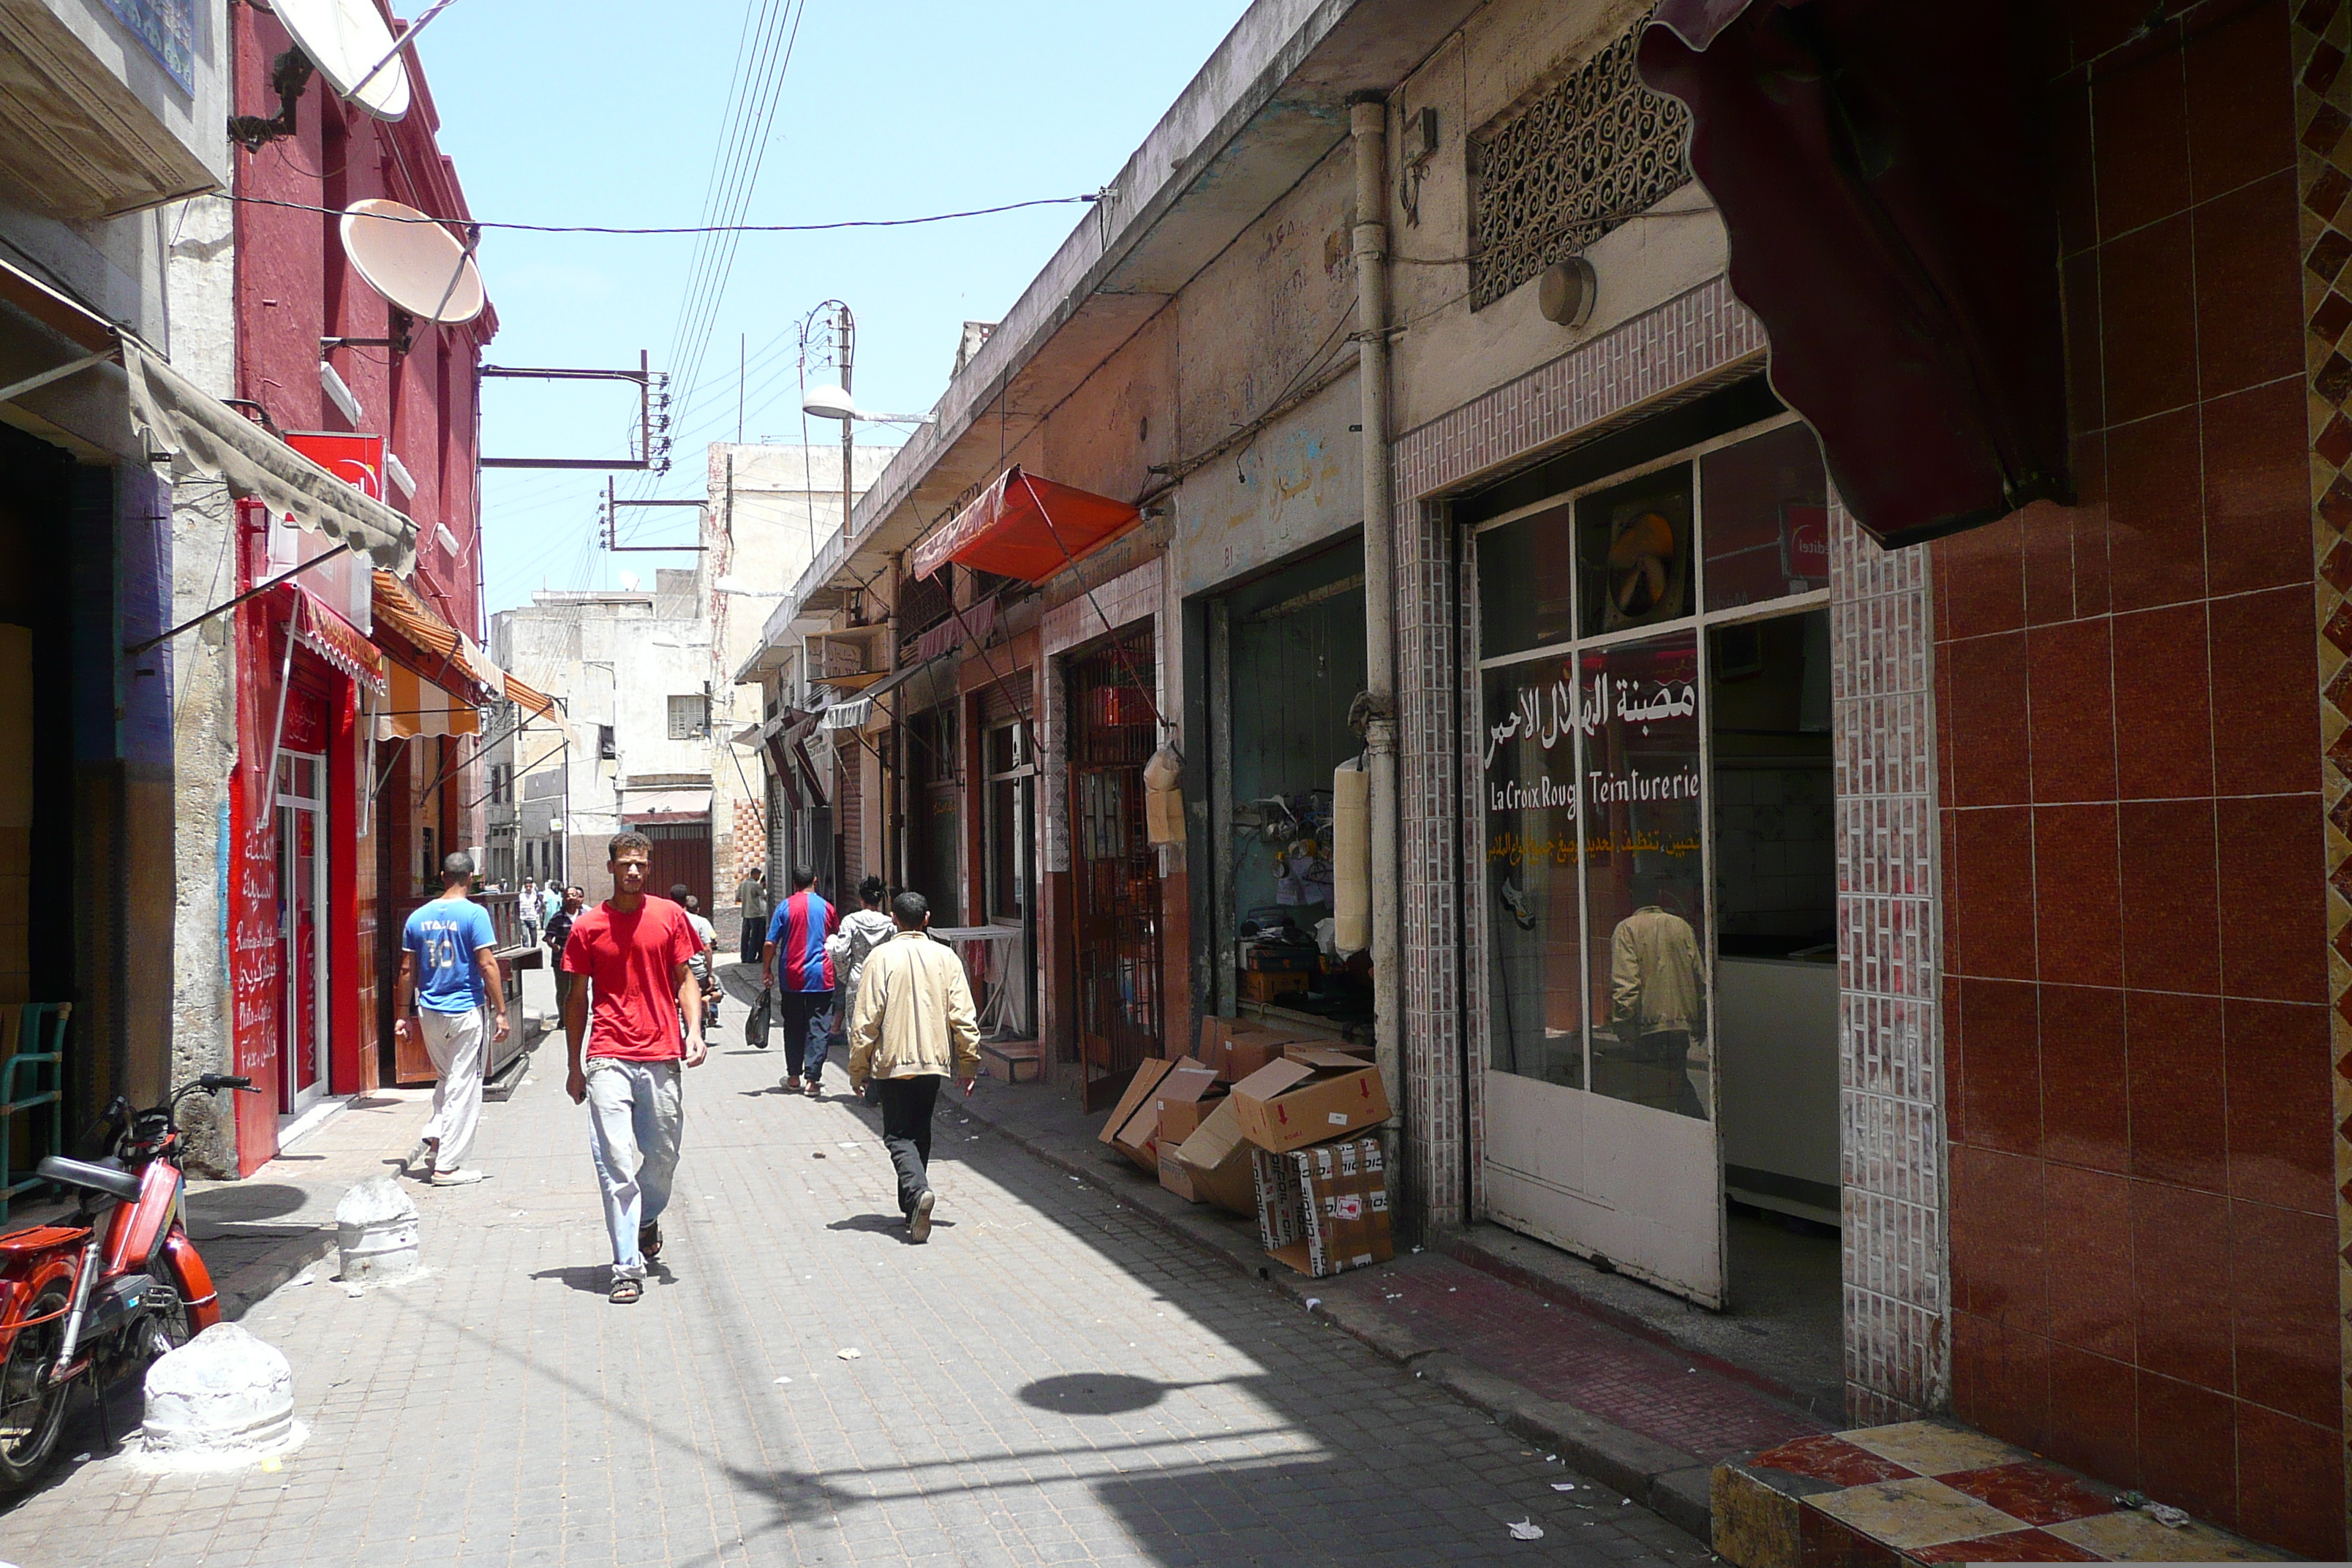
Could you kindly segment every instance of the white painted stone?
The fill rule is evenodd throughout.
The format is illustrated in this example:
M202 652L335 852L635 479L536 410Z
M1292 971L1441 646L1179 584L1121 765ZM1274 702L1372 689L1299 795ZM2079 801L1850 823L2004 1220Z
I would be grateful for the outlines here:
M223 1322L205 1331L187 1344L159 1358L146 1373L143 1447L148 1454L254 1458L283 1450L297 1436L289 1366L284 1355L236 1323Z
M419 1266L418 1210L391 1176L379 1176L359 1184L344 1195L335 1211L343 1281L347 1284L386 1281L413 1274Z

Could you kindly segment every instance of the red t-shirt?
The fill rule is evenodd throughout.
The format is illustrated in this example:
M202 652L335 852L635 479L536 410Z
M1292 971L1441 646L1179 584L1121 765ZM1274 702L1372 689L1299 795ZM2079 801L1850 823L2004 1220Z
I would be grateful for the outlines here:
M592 1017L584 1056L636 1060L670 1060L684 1056L675 973L700 947L682 906L665 899L648 894L636 912L622 913L607 901L580 914L572 924L561 959L563 971L589 978L592 985Z

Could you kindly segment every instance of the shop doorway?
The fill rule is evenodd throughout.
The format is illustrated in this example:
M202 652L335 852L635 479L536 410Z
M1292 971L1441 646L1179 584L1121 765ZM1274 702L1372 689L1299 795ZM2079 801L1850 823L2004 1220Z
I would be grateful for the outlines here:
M1156 744L1155 710L1147 682L1154 667L1153 637L1148 631L1125 636L1072 662L1068 680L1071 740L1070 785L1076 1021L1087 1110L1109 1105L1140 1062L1159 1050L1163 1017L1160 887L1157 855L1147 841L1141 773Z
M279 1001L279 1089L282 1119L300 1115L326 1093L329 1021L328 958L322 926L327 905L326 760L322 753L288 752L279 753L276 813L281 990Z
M911 763L908 887L928 899L935 926L949 927L962 925L961 886L962 810L957 703L948 701L918 714L909 725Z
M1497 519L1476 534L1488 980L1484 1161L1490 1216L1715 1309L1728 1300L1725 1128L1737 1124L1750 1185L1811 1193L1771 1096L1784 1091L1817 1111L1811 1083L1765 1083L1786 1058L1829 1054L1832 1168L1834 1173L1835 966L1828 969L1830 1033L1816 1041L1812 1011L1780 1012L1814 999L1821 900L1835 894L1780 837L1791 790L1811 832L1828 747L1827 489L1816 442L1801 426L1788 420L1720 437ZM1724 952L1739 965L1725 991Z
M630 829L645 836L649 843L647 888L665 898L671 887L682 884L700 901L701 911L708 917L713 898L710 823L707 819L698 822L634 824Z
M988 923L1017 930L1009 952L997 958L996 994L989 999L998 1032L1017 1038L1034 1038L1035 1027L1034 901L1031 889L1034 857L1034 767L1025 722L1017 717L988 726L983 740L983 764L986 770L984 812L984 900Z

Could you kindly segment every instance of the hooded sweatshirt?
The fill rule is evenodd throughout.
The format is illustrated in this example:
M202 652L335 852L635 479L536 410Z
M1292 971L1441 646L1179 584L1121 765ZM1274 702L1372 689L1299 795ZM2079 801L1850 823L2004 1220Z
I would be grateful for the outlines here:
M843 1001L841 1016L846 1020L854 1011L856 990L867 956L880 944L890 940L897 932L896 921L880 910L860 910L845 917L836 931L825 941L826 952L833 962Z

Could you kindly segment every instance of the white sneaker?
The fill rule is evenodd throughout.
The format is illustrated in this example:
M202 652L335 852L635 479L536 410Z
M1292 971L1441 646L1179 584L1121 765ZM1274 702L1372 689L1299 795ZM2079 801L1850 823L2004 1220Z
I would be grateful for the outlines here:
M436 1186L456 1186L477 1184L488 1179L490 1173L476 1168L461 1168L446 1171L438 1171L431 1173L431 1184Z

